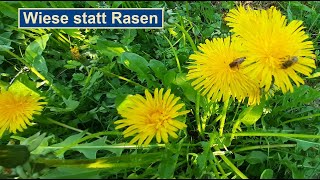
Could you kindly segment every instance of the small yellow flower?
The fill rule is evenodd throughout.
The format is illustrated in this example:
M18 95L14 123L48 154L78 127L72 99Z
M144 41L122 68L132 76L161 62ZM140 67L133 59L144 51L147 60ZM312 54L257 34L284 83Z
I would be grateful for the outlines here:
M168 143L168 135L176 139L178 136L175 132L186 127L185 123L176 120L177 117L188 113L188 110L177 112L184 107L184 103L177 104L179 97L174 97L174 94L170 94L171 90L167 90L163 95L164 88L159 89L161 90L155 89L153 98L148 90L145 90L145 94L146 98L138 94L136 95L128 96L126 100L117 108L118 113L124 118L116 121L115 124L119 124L116 129L127 127L123 133L124 137L135 136L129 143L134 144L137 140L139 145L143 144L148 145L155 136L157 141L159 144L162 140L164 143Z
M10 132L16 133L17 130L22 131L27 128L27 125L31 125L31 120L33 119L33 115L38 114L42 111L43 107L42 105L47 103L45 102L39 102L40 99L44 99L39 96L23 93L19 93L16 91L10 91L10 89L7 91L2 89L0 93L0 138L4 132L7 128Z
M286 17L281 14L281 12L274 7L266 10L254 10L250 8L246 9L241 6L236 9L230 10L225 19L229 22L228 25L233 28L234 35L240 38L243 43L244 48L247 50L246 55L247 59L244 63L245 69L244 73L248 74L252 79L256 79L260 82L260 87L264 87L265 91L267 92L273 84L284 92L293 91L292 81L298 86L304 83L303 79L296 72L309 76L312 71L315 67L315 56L313 53L314 48L312 41L306 41L309 37L303 30L302 21L294 20L287 24Z
M178 33L173 29L175 28L170 28L168 29L170 34L174 37L178 37L177 36Z
M241 101L248 97L248 104L259 104L260 100L260 90L258 86L258 83L251 79L245 74L243 73L244 69L241 63L246 61L243 52L243 48L240 42L235 39L231 43L231 37L226 38L216 38L211 41L207 39L204 44L200 44L199 48L202 52L196 52L190 56L190 59L194 60L188 68L189 70L187 77L188 80L193 79L192 86L194 86L195 90L200 90L203 96L205 96L214 101L219 101L222 99L224 102L231 97L236 98Z
M81 53L80 55L78 47L74 46L76 47L71 47L70 51L72 56L72 58L76 59L74 60L79 60L81 57Z

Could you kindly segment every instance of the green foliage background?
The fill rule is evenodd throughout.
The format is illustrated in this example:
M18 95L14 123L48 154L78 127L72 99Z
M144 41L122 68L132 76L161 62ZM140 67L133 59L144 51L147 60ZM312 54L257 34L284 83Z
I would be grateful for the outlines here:
M206 39L230 36L229 29L222 17L239 2L229 1L182 2L168 1L104 1L77 1L17 2L0 2L0 81L9 83L14 80L46 97L48 104L42 114L34 119L35 124L24 131L14 135L7 133L0 140L1 145L12 143L27 145L32 155L27 163L17 167L10 174L0 167L0 171L3 177L39 178L240 178L234 167L250 178L319 178L320 166L319 143L320 133L320 97L319 68L315 70L313 77L306 78L306 84L298 88L292 93L283 94L276 91L274 97L266 101L263 108L249 109L244 105L237 102L231 102L226 118L225 133L221 139L218 135L219 124L214 121L222 110L224 104L207 102L204 98L200 99L200 114L204 136L199 136L199 126L195 119L196 92L186 80L188 59L193 50L183 30L187 31L197 46ZM114 121L120 119L116 108L128 94L142 94L146 88L152 91L160 87L171 88L175 95L181 97L187 108L192 110L184 120L189 127L180 133L180 138L171 140L170 144L152 144L144 148L128 145L120 132L115 130ZM113 29L18 29L17 9L22 7L38 8L164 8L165 28L161 30ZM312 1L277 2L273 1L262 2L256 1L249 4L256 8L267 8L273 5L280 9L287 17L289 21L296 19L304 21L305 30L314 44L317 57L315 64L319 67L320 2ZM231 132L239 132L239 128L243 131L231 140ZM91 164L103 164L98 168L93 168ZM234 123L238 123L239 127L235 129Z

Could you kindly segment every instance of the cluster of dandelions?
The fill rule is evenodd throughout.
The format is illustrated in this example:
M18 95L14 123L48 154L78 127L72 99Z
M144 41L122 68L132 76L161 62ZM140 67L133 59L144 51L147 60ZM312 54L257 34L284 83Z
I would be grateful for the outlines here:
M216 38L211 41L206 40L204 44L200 44L199 48L201 52L197 52L189 57L194 60L189 67L188 79L193 80L192 85L199 90L210 99L214 101L226 100L232 98L242 101L247 97L249 105L259 104L261 95L266 93L267 95L272 86L275 89L281 89L283 93L293 90L292 80L298 86L304 83L303 79L296 73L298 73L309 76L315 66L313 50L314 50L312 41L307 41L308 37L303 30L302 21L293 20L288 24L285 16L282 15L280 11L273 7L266 10L254 10L249 7L246 10L242 5L237 8L230 10L226 17L227 25L231 27L232 36L225 38Z
M298 86L305 82L297 73L309 76L315 66L314 56L313 52L314 48L311 41L307 41L308 37L303 30L302 21L293 20L288 24L285 16L282 15L280 11L273 7L266 10L254 10L250 8L245 9L242 5L237 8L230 10L226 18L227 23L232 29L233 35L226 38L216 38L212 40L207 40L197 48L202 52L196 52L189 57L193 60L188 68L187 80L192 80L192 86L204 96L213 101L226 101L232 98L242 102L246 100L249 105L255 105L260 103L261 94L270 95L269 91L272 87L275 89L281 89L284 94L287 90L293 91L292 81ZM118 111L123 118L114 123L119 125L115 128L118 129L128 127L123 133L125 137L134 136L130 143L134 143L138 141L138 145L148 145L155 136L157 141L168 143L168 136L178 138L176 133L179 129L186 128L185 124L175 119L177 117L185 114L189 111L179 111L185 104L176 104L179 98L174 98L169 89L163 96L163 89L159 90L155 89L154 98L147 90L145 91L146 99L140 95L136 95L128 97L124 104Z
M18 129L21 133L23 130L27 128L27 125L31 126L32 125L31 121L33 120L33 116L40 113L43 109L43 105L47 103L39 101L43 98L38 95L27 93L24 91L16 91L11 88L7 90L3 88L0 88L0 138L7 129L9 132L16 133Z

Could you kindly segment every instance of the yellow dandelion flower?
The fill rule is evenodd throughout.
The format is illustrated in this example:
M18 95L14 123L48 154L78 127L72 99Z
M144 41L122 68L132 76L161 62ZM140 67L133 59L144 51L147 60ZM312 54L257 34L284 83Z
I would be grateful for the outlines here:
M43 107L42 105L47 103L38 101L43 98L39 96L28 94L24 92L22 93L18 93L9 89L8 91L4 90L0 91L0 138L6 129L11 132L16 133L18 129L18 131L22 131L27 128L27 125L31 125L31 120L33 119L33 115L38 114L42 111Z
M224 102L231 97L236 98L240 101L242 101L248 97L248 104L260 104L260 90L257 83L249 78L244 72L242 62L246 61L243 53L243 49L240 42L234 39L231 43L231 36L226 38L216 38L211 41L207 39L204 44L200 44L199 48L202 52L196 52L190 56L190 59L194 60L188 68L189 70L187 76L187 80L194 79L191 85L194 86L195 90L200 90L201 94L214 101L219 101L222 99Z
M136 95L128 96L126 100L117 108L118 113L124 118L116 121L115 124L117 124L116 129L127 127L126 130L123 131L124 137L135 136L129 143L134 144L137 140L139 145L143 144L148 145L155 136L157 141L159 144L162 140L164 143L168 143L168 136L175 138L179 136L175 133L180 129L182 129L186 127L185 123L181 122L176 119L179 116L187 114L189 111L187 110L178 112L184 107L184 103L177 104L179 97L174 97L174 94L170 94L171 90L167 90L163 95L164 88L159 89L161 90L155 89L153 98L151 94L148 90L145 90L145 94L146 98L138 94Z
M228 25L234 29L230 30L233 31L237 37L241 38L245 49L247 50L246 55L247 58L244 64L246 66L244 73L248 74L251 78L257 79L260 83L260 87L263 87L267 93L273 83L284 93L288 91L288 90L293 91L292 81L298 86L304 83L303 79L296 72L309 76L312 71L315 67L315 56L313 53L314 48L312 41L306 41L309 37L303 30L302 21L294 20L287 24L286 17L282 15L280 11L273 7L267 10L253 10L250 8L246 9L241 6L236 9L231 10L227 15L226 20Z

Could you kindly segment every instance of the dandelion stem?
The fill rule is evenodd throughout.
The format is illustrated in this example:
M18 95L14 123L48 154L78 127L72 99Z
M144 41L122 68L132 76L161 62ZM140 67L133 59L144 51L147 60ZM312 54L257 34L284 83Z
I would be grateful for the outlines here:
M203 137L202 122L201 124L200 113L200 93L198 90L196 97L196 106L195 104L196 108L196 120L198 127L199 132L201 136L202 137ZM194 52L197 51L197 48L194 42L189 34L185 29L185 28L176 23L175 22L175 26L179 29L181 30L188 40Z
M227 99L224 103L224 104L222 112L222 116L220 120L220 124L219 135L221 136L223 135L223 131L225 123L226 116L227 110L229 106L228 107L229 103L229 99Z
M291 147L295 147L298 145L296 144L275 144L273 145L265 145L249 146L245 147L236 149L234 150L231 151L233 152L239 152L251 150L257 149L270 148L282 148Z
M163 34L164 38L166 39L170 46L175 57L177 65L179 72L179 73L183 72L181 70L180 63L178 58L177 53L169 39L164 35L166 34Z
M234 133L234 137L245 136L261 136L266 137L264 136L274 137L278 137L295 138L315 138L320 139L320 135L303 134L295 134L281 133L277 133L261 132L242 132L238 133ZM227 136L231 136L233 134L231 133L229 133L225 135Z
M124 80L134 85L139 86L145 89L146 89L150 90L148 88L140 84L133 81L122 76L120 76L116 74L110 72L102 68L98 69L103 72L105 74L110 76L114 76L122 80Z
M243 179L248 179L248 177L243 174L225 155L219 155L223 160L236 174ZM216 146L214 146L214 148L216 151L220 151L220 149Z
M195 113L196 117L195 116L197 124L198 130L199 132L201 137L204 138L203 132L201 119L200 116L200 93L198 90L196 97L196 105L195 103L196 107L195 106L196 110L196 115Z
M51 122L55 124L66 128L69 129L76 131L81 133L84 132L84 131L70 126L60 122L54 120L50 118L47 118L47 121ZM87 132L86 133L87 135L91 135L91 133Z
M298 121L311 118L315 117L320 116L320 113L316 114L315 114L307 116L296 118L282 122L279 126L292 122Z

